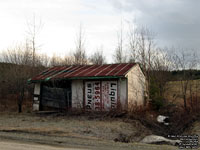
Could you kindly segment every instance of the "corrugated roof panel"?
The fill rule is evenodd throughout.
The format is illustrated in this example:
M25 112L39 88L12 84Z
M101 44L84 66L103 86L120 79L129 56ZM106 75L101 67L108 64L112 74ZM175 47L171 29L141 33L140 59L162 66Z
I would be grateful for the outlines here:
M77 76L87 77L85 76L91 76L91 73L95 71L95 70L101 66L102 65L92 65L92 67L88 68L86 72L83 72Z
M42 80L48 78L50 78L61 72L65 67L64 66L62 67L57 67L50 73L42 77Z
M113 69L112 65L108 64L110 65L105 66L102 70L95 74L97 75L94 76L106 76L104 75Z
M104 72L104 75L101 71L101 74L99 74L105 76L106 75L107 77L107 73L108 75L111 71L112 73L112 70L119 64L112 64L108 65L111 66L102 72Z
M77 75L88 68L88 66L81 66L80 68L76 69L77 70L72 73L68 75L68 77L79 76Z
M114 67L113 68L110 72L109 71L106 75L110 76L114 76L115 73L122 68L124 64L118 64Z
M52 79L59 79L63 77L63 75L64 75L70 71L72 71L70 70L74 67L72 66L66 66L65 69L61 70L60 73L57 74L52 77Z
M133 67L133 64L126 64L128 65L124 66L125 67L118 72L117 73L116 75L121 74L125 75L130 69L131 68Z
M64 78L73 73L76 71L78 71L76 70L80 68L83 66L70 66L70 68L65 72L64 72L61 74L57 76L54 77L57 79Z
M73 66L64 66L60 68L59 68L57 73L53 73L55 74L50 76L52 79L58 79L62 78L62 77L64 74L69 72Z
M43 76L47 75L51 72L53 72L51 71L55 69L55 67L53 67L49 69L42 72L36 77L34 79L38 78L42 78Z
M94 69L92 69L94 70L86 74L86 76L91 76L89 77L94 76L97 74L106 67L104 66L106 65L100 65Z
M136 64L131 63L129 64L125 63L123 64L114 64L96 65L87 65L77 66L73 65L71 66L53 67L48 69L44 71L38 75L31 79L31 81L38 81L48 79L52 79L50 80L57 79L74 78L88 77L107 77L111 76L114 77L123 76Z
M89 65L91 66L87 66L83 69L74 75L77 76L84 76L89 70L90 72L93 67L93 65Z
M120 68L118 68L116 72L115 71L114 75L118 76L116 75L121 74L122 71L126 70L126 67L130 64L124 64L126 65L121 65Z
M74 71L75 72L72 72L64 76L65 78L68 77L74 77L75 75L76 74L80 72L78 71L83 71L81 70L88 67L86 66L79 66L79 68L75 68Z
M54 73L58 71L58 67L53 67L51 68L50 68L47 70L43 72L31 80L42 80L54 74L56 74Z

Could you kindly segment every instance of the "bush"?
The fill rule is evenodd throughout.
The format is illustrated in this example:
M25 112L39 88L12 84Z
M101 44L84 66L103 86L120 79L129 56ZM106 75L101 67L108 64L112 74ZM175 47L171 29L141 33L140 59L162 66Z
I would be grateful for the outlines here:
M163 97L159 96L157 97L155 97L152 101L152 107L153 109L158 111L163 108L165 104L164 103Z
M159 89L159 84L153 79L152 78L150 85L150 92L149 90L150 96L149 94L151 101L151 103L150 101L152 109L155 110L159 111L160 109L164 107L164 98L161 94L160 87Z

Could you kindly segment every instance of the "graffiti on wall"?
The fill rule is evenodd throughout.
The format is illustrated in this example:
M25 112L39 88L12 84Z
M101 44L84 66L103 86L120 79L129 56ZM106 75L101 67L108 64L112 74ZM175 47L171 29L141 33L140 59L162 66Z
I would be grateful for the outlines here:
M108 110L116 108L117 104L117 81L103 81L102 84L102 104L103 110Z
M92 110L100 110L101 106L100 101L101 103L100 98L100 82L98 81L94 81L92 82L86 82L85 85L85 93L86 99L85 97L86 108Z
M97 81L92 81L90 82L85 82L85 103L86 109L91 110L105 110L105 111L116 108L117 104L117 81L101 81L103 82Z

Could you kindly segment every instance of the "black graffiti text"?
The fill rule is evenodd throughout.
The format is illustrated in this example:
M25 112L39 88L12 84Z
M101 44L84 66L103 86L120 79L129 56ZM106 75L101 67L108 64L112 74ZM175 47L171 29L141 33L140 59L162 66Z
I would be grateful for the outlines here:
M110 95L109 93L110 97L111 105L111 109L117 108L116 107L116 89L117 87L116 83L111 83L110 86Z
M92 99L92 87L91 83L88 83L87 86L87 102L86 109L91 109Z

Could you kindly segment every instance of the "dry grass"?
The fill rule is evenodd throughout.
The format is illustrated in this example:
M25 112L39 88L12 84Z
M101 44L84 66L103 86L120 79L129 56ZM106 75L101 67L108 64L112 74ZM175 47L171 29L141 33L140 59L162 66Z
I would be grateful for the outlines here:
M13 94L10 94L4 97L5 98L0 98L0 112L16 112L18 111L18 107L17 96ZM29 95L25 95L24 100L22 104L22 111L27 112L31 112L32 110L32 101L33 101L31 96Z
M184 134L189 135L198 135L199 139L198 137L199 144L200 142L200 120L199 122L195 122L190 126L191 127L187 129L184 133Z
M0 123L0 131L11 132L15 131L16 132L24 132L34 134L41 134L59 136L67 136L87 138L96 138L109 140L113 140L119 136L120 134L124 134L128 137L132 137L131 141L137 141L143 138L144 134L140 136L139 128L142 128L145 133L149 132L143 125L138 122L136 123L131 122L118 118L114 118L104 117L106 118L98 117L94 118L89 115L74 116L72 115L50 115L44 116L32 114L19 114L21 115L13 114L7 114L3 113L5 114L1 114ZM135 135L138 135L135 139Z
M168 101L180 106L180 105L183 106L182 90L181 81L173 81L169 82L166 86L166 90L165 97ZM192 92L192 96L195 97L200 97L200 80L191 80L193 81L189 81L188 85L187 94L186 92L187 96L188 101L189 101L191 94L190 95L189 85L193 85L191 86Z

